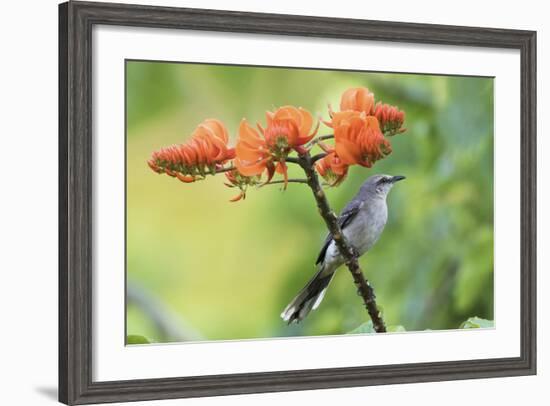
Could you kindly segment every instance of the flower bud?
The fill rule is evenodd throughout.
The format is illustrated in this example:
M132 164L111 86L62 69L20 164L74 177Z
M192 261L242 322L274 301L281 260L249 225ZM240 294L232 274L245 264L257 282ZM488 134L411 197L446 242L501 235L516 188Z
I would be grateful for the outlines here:
M227 147L228 137L227 130L221 121L214 119L209 119L204 121L194 130L190 140L185 143L166 147L154 152L151 159L147 162L150 168L157 173L165 173L170 176L175 177L186 184L202 178L207 174L215 174L218 167L224 164L235 157L235 149Z
M374 112L374 116L378 119L380 127L383 133L388 136L392 136L398 133L401 133L407 130L402 128L405 118L405 113L397 108L397 107L386 104L379 103L375 107Z

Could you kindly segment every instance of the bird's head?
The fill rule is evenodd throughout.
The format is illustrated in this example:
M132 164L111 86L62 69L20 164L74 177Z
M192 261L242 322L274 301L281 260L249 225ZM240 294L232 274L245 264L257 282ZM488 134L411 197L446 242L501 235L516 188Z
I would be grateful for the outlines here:
M382 174L378 175L374 175L368 178L364 183L361 188L363 192L376 195L385 198L396 182L403 180L406 176L394 176Z

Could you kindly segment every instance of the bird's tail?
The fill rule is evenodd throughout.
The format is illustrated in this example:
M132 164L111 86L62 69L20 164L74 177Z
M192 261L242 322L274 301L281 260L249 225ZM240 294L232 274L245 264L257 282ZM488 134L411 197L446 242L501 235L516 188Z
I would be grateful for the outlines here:
M327 274L322 267L319 270L309 282L287 306L281 314L281 318L289 324L295 321L297 323L301 321L308 315L311 310L315 310L320 304L331 281L335 273L333 272Z

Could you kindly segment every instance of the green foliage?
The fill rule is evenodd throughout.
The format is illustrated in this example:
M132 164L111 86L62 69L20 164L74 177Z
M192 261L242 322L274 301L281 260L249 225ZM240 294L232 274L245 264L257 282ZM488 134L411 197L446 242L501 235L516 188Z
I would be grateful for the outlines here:
M371 320L369 320L358 327L350 331L349 334L362 334L377 333L374 329L373 324Z
M369 320L358 327L350 331L348 334L356 334L377 333L374 329L373 324L371 320ZM403 326L399 325L391 325L386 328L387 332L405 332L406 330Z
M483 319L476 316L469 318L459 326L460 329L483 328L490 328L494 327L494 321ZM348 334L364 334L377 333L374 329L373 324L371 320L363 323L356 328L348 332ZM387 332L406 332L406 330L403 326L399 325L391 325L387 327Z
M480 318L476 316L475 317L471 317L469 318L464 322L460 325L460 329L481 328L490 328L494 327L494 321L492 320L488 320Z
M406 330L403 326L399 325L391 325L387 327L387 331L390 332L405 332Z
M150 342L146 337L139 335L128 335L126 340L126 344L128 345L135 344L149 344Z
M367 177L380 172L408 177L397 185L388 197L389 219L384 232L374 248L359 261L374 289L388 325L403 325L407 331L453 329L473 314L493 320L493 79L471 77L256 68L140 62L127 62L127 278L142 287L207 339L232 339L347 333L367 317L348 272L340 269L320 306L301 324L288 326L280 320L279 313L315 272L314 260L327 230L318 214L310 191L302 185L291 183L285 193L275 186L249 190L245 201L229 203L236 191L223 186L224 176L209 177L206 181L185 185L175 179L153 173L145 164L153 149L185 141L196 125L206 118L219 118L228 126L234 144L239 121L245 116L252 123L265 121L265 109L288 104L301 106L326 119L327 102L337 109L342 91L351 86L367 86L377 98L405 110L407 133L392 138L393 154L370 169L354 166L343 185L325 191L333 208L339 212ZM129 305L127 332L145 335L155 342L166 340L141 310ZM289 165L289 177L300 176L299 169ZM331 133L322 124L319 134Z

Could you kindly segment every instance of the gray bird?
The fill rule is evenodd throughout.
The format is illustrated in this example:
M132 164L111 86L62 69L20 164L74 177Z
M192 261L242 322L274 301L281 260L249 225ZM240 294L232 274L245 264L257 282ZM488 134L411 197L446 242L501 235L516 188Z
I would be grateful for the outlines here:
M406 178L403 176L375 175L370 177L364 182L356 196L347 204L338 218L338 222L347 240L360 256L369 250L376 243L385 227L388 215L386 197L395 183ZM305 318L311 310L315 310L319 306L336 271L345 262L329 232L320 251L316 262L317 272L307 284L288 305L281 314L282 319L288 323L299 322Z

